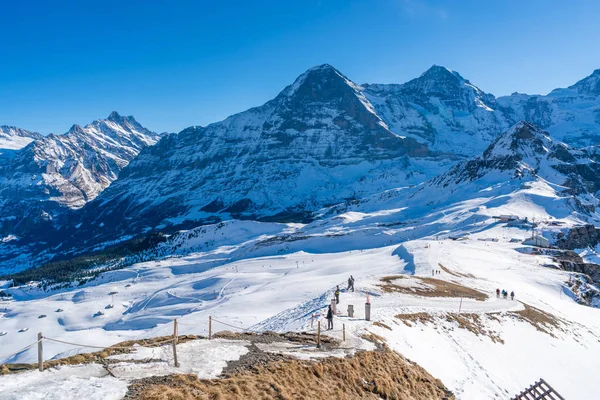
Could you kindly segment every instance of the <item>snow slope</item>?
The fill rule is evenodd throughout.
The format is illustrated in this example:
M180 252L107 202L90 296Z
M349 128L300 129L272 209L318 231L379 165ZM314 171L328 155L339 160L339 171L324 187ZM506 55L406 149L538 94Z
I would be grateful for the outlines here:
M594 374L600 364L591 354L600 351L600 310L577 304L565 283L572 273L546 267L554 262L548 256L528 254L527 247L509 240L529 237L529 228L498 223L492 216L506 213L507 204L485 205L483 198L423 209L417 204L394 207L395 198L372 200L306 225L231 221L213 229L206 227L177 236L178 256L135 265L126 269L105 274L94 283L46 294L33 287L7 289L16 299L0 305L7 308L0 320L1 330L9 332L0 338L3 349L17 349L34 342L38 330L47 336L71 342L94 345L107 345L129 339L171 334L173 318L178 318L180 333L207 334L208 316L213 315L213 329L294 330L311 330L311 315L322 313L338 284L343 286L351 273L357 280L357 293L343 293L340 308L344 314L347 304L355 304L356 318L339 317L332 335L341 337L340 324L345 322L349 337L358 338L368 330L386 338L389 345L433 373L462 399L507 398L543 376L566 398L594 398ZM438 269L438 262L448 268L435 278L478 290L490 297L484 301L456 298L424 297L407 293L386 293L378 286L383 275L413 275L406 283L409 287L428 287L417 279L431 276L431 269ZM517 315L526 305L541 310L559 320L557 327L547 326L545 333ZM478 335L461 327L447 316L457 314L460 306L462 315L477 314L486 333ZM48 357L70 355L87 349L50 342L44 347ZM423 312L433 317L433 323L417 322L409 327L394 315ZM373 320L387 325L391 330L361 320L367 293L373 304ZM494 289L500 287L518 293L515 301L494 298ZM36 355L31 349L3 361L34 362ZM510 204L514 212L531 212L531 205L516 201ZM551 220L543 207L538 205L540 229ZM576 217L556 218L568 225L577 223ZM469 239L457 242L447 238L468 234ZM107 294L114 291L114 308L105 308L113 299ZM563 372L577 369L577 377ZM504 343L492 340L492 335L501 338ZM493 237L497 242L481 241ZM17 333L26 326L30 331Z
M11 126L0 125L0 156L1 156L12 151L21 149L36 139L41 139L43 136L38 133L27 131L23 129ZM9 152L5 151L9 149Z

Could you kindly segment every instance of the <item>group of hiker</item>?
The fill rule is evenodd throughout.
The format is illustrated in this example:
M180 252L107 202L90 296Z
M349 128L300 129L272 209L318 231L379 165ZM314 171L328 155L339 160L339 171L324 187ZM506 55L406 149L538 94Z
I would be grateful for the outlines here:
M502 289L502 292L498 287L496 290L496 294L497 298L500 298L501 294L504 299L508 299L507 298L509 294L507 290ZM515 293L513 292L515 291L511 291L510 294L511 300L514 300Z
M333 328L333 323L334 313L332 308L329 304L327 313L326 318L328 322L328 330L332 330ZM352 290L350 291L354 292L354 286L355 280L352 275L348 278L348 286L347 291ZM339 285L337 285L334 293L335 299L336 304L339 304L339 298L341 291Z

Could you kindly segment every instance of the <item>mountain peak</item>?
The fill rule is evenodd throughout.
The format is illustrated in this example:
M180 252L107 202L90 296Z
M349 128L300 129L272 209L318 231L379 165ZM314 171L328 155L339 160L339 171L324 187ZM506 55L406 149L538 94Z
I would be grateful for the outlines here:
M420 78L433 78L437 79L441 78L454 79L461 81L465 79L457 72L450 69L444 66L434 64L433 66L428 69L428 70L421 74Z
M73 124L71 128L69 129L68 133L84 133L84 132L83 128L79 125L77 124Z
M118 120L122 119L122 117L117 111L113 111L109 114L108 119L111 120Z
M484 158L490 158L510 156L531 157L537 157L550 153L554 144L548 133L536 126L526 121L521 120L515 124L497 138L488 148L483 154Z
M350 85L354 90L358 87L348 79L340 72L335 68L329 64L323 64L311 68L306 71L297 78L292 85L288 86L282 93L288 96L310 96L313 100L317 100L322 95L327 96L328 92L335 88L340 89L341 87Z
M580 94L586 94L596 96L600 96L600 69L596 69L592 74L569 87L569 89L573 89L577 90Z

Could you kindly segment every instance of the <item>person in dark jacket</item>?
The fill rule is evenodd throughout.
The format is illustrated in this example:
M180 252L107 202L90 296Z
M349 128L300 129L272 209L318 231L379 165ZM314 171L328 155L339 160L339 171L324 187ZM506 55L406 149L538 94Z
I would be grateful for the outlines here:
M329 304L327 314L328 328L326 329L331 330L333 329L333 311L331 307Z
M336 287L335 296L336 300L336 304L340 304L339 303L340 290L339 285Z
M352 292L354 292L354 288L355 280L351 274L350 278L351 282L351 288Z
M500 290L498 287L496 290L496 295L498 299L500 296Z
M515 293L513 292L515 291L511 291L510 296L512 301L513 300L514 300Z

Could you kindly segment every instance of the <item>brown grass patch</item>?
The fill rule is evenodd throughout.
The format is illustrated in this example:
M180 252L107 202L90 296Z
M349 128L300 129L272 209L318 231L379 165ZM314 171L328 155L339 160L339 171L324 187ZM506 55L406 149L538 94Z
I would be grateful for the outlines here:
M525 308L524 310L514 312L510 312L507 314L529 323L539 331L547 334L553 337L556 337L552 332L553 329L563 330L562 327L562 321L553 315L524 303L522 303Z
M163 342L173 337L171 336L162 336L153 338L127 341L122 342L93 353L84 353L55 360L44 361L43 365L45 369L63 365L72 365L88 363L105 363L106 358L113 355L130 353L134 350L133 346L136 344L146 347L157 347L167 344ZM39 364L5 364L0 367L0 375L1 375L37 369ZM191 340L195 340L200 338L200 336L192 335L183 335L178 337L178 343L184 343ZM116 348L118 347L131 347L127 349Z
M287 399L395 399L418 400L451 398L451 394L438 379L434 378L422 368L392 351L370 352L362 351L350 358L330 358L316 361L288 360L261 365L250 370L234 374L223 379L199 380L195 375L176 375L165 377L155 384L143 379L131 385L129 398L145 400L236 399L282 400Z
M374 324L372 325L380 327L387 329L391 331L392 329L387 325L382 322L378 321L376 321L372 323Z
M412 327L418 322L423 324L430 323L434 323L434 318L430 314L423 312L418 312L420 313L399 314L394 317L400 319L406 326Z
M471 274L462 273L458 272L454 272L450 270L444 266L440 263L438 263L438 266L445 272L453 276L458 277L475 278L475 276Z
M487 295L471 288L443 280L426 277L412 277L408 278L399 274L398 276L388 276L381 279L383 283L378 285L384 292L391 293L397 293L417 295L425 297L444 297L469 298L484 302L488 297ZM421 283L428 285L428 287L421 287L419 286L409 287L397 285L392 282L398 279L414 279Z
M381 336L367 331L367 333L361 335L361 338L375 344L379 349L383 349L387 348L387 343L384 337Z
M464 329L478 336L486 336L492 339L494 343L505 343L496 333L490 330L486 329L481 315L469 313L458 314L454 313L446 313L440 316L445 321L458 324L458 329ZM402 314L395 315L395 317L401 320L406 325L413 328L417 323L426 324L430 323L434 324L437 322L433 315L423 312L418 313ZM499 320L496 316L490 319ZM441 327L444 329L449 329L446 327Z
M479 314L466 313L462 314L448 313L450 314L446 314L446 321L452 322L456 322L459 328L467 330L473 333L477 336L486 336L490 338L493 342L498 343L504 344L504 340L499 337L496 333L490 330L486 329Z

